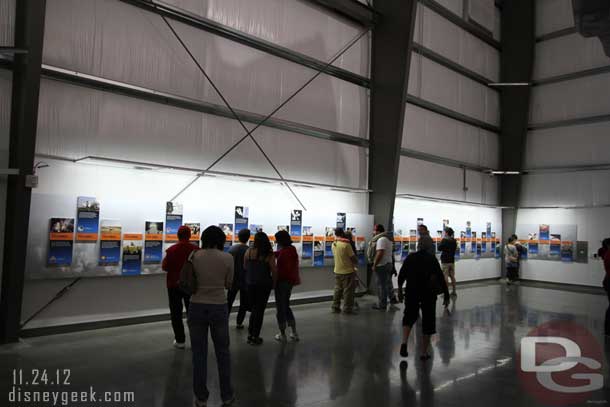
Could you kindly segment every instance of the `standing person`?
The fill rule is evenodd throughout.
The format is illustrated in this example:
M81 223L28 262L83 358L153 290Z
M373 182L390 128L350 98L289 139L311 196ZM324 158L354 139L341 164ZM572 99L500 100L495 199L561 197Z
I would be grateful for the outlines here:
M432 335L436 333L436 306L437 296L442 292L444 296L443 304L446 308L451 300L446 282L436 256L429 253L424 247L406 258L401 268L398 279L399 296L402 296L402 285L406 281L406 286L404 298L405 307L403 321L403 340L400 350L401 357L408 357L407 346L412 327L418 319L420 309L422 315L423 349L420 359L424 361L430 359L429 349Z
M238 234L238 238L239 242L231 247L228 252L233 256L234 262L234 272L233 285L229 291L227 300L228 304L228 311L230 316L232 307L238 293L240 296L240 302L236 320L237 325L236 326L237 329L243 329L243 323L247 311L250 311L250 302L248 296L244 266L244 256L248 248L248 242L251 234L249 229L241 229Z
M171 322L174 334L174 338L173 346L179 349L185 349L185 333L183 321L183 307L188 312L190 297L178 287L178 283L181 269L189 256L197 247L190 243L191 231L189 227L185 226L181 226L177 233L179 242L166 250L166 255L162 263L162 269L167 273L166 278L166 283L168 295L171 318Z
M351 246L353 251L357 258L357 250L357 249L352 232L348 230L344 232L345 234L345 238L349 240ZM354 275L355 278L354 291L356 290L361 282L357 275L358 269L358 259L357 259L357 263L354 267L355 274ZM359 309L359 305L356 299L354 297L353 308L355 312Z
M374 236L369 244L369 248L367 256L373 270L377 277L379 302L372 307L375 309L385 311L387 307L388 298L390 293L388 291L388 279L391 279L392 273L392 265L393 249L391 240L387 237L384 226L377 223L374 227Z
M514 234L509 237L507 244L505 246L505 261L507 277L507 284L510 285L518 280L519 272L519 253L516 244L518 237Z
M355 275L357 260L355 253L349 239L345 235L343 228L335 228L335 234L336 238L331 248L333 253L334 260L335 286L333 299L332 310L335 314L341 312L341 300L344 299L344 305L343 312L346 314L353 314L354 300L354 296L356 284Z
M436 256L436 252L435 250L434 243L431 237L428 229L426 225L422 224L417 227L419 235L418 244L418 252L422 248L434 256Z
M454 237L454 230L448 226L445 231L445 236L439 244L438 249L441 253L441 260L442 268L446 281L448 286L451 279L452 291L451 295L456 297L455 259L455 255L457 248L457 243Z
M264 340L260 337L265 311L272 288L276 285L277 278L276 263L272 247L268 237L264 232L259 232L255 234L253 247L248 249L244 256L244 268L246 271L246 282L248 286L248 292L251 303L251 311L248 330L248 344L253 345L261 345Z
M598 256L603 260L605 272L605 277L603 281L603 287L607 294L609 302L610 302L610 238L605 238L602 243L602 247L598 251ZM610 338L610 303L605 314L605 322L604 329L606 338Z
M287 326L291 328L290 340L298 341L299 337L296 328L296 322L293 312L290 307L290 298L293 287L300 284L299 265L299 259L297 251L293 244L290 235L287 231L283 230L275 233L275 239L278 245L278 250L275 254L277 265L277 283L275 288L276 316L280 332L274 338L281 342L286 342L287 338L285 332Z
M195 407L206 407L209 394L207 387L207 369L208 335L209 329L214 346L218 369L221 397L224 407L232 404L235 398L231 382L231 365L229 345L228 314L227 299L225 291L232 287L234 269L233 257L223 251L226 238L224 233L218 226L210 226L203 231L201 238L202 249L192 253L189 257L197 283L197 288L191 299L188 315L188 320L192 349L193 371L193 383L195 398Z

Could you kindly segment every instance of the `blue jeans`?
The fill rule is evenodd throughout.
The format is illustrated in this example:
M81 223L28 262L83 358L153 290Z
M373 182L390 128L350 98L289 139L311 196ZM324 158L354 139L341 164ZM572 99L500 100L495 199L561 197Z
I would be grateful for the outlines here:
M389 282L391 281L392 271L392 265L393 264L389 263L382 266L378 266L374 269L377 275L378 294L379 302L379 306L383 308L387 307L388 298L390 293L389 290Z
M233 390L231 382L231 366L229 345L228 312L227 304L204 304L191 302L188 311L188 323L190 334L192 350L193 372L193 386L195 396L202 401L207 401L209 394L207 385L208 328L211 334L217 361L221 394L221 399L228 402L233 396Z
M281 281L277 283L275 290L276 314L279 330L283 333L285 332L287 325L295 330L296 326L294 315L290 307L290 298L293 286L288 281Z

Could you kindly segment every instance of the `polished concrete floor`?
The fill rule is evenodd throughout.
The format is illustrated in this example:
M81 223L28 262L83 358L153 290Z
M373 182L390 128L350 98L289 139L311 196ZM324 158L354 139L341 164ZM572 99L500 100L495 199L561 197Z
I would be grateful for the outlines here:
M402 310L384 313L370 309L373 297L360 298L361 313L354 316L330 314L330 303L298 306L294 308L302 341L298 343L278 344L272 338L276 332L274 310L268 311L263 329L264 345L254 348L245 343L247 333L234 329L234 315L231 321L233 375L239 406L474 406L542 405L523 388L516 369L520 339L533 328L547 321L557 319L574 321L588 329L603 347L603 319L608 300L598 293L571 291L522 285L509 288L496 283L459 286L457 300L452 304L450 316L438 306L437 335L433 341L433 359L425 364L410 355L407 366L399 356ZM2 395L8 394L12 385L12 369L47 369L50 377L58 369L71 369L70 385L60 390L82 390L135 392L135 403L103 404L125 406L191 406L192 402L190 350L173 350L169 322L158 323L28 339L20 344L0 348L0 383ZM220 405L214 357L211 353L209 371L210 405ZM607 385L601 390L594 392L584 404L608 404L610 393ZM414 335L409 346L411 355L415 355L421 343L420 335ZM39 387L35 390L57 390L57 386ZM605 360L603 373L608 378Z

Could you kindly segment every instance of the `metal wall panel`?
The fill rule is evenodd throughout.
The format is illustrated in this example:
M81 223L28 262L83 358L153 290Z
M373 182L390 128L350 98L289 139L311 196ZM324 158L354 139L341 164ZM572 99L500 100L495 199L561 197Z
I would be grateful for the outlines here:
M598 38L585 38L579 34L573 34L568 36L564 36L550 40L540 42L536 45L535 62L535 66L533 76L534 80L544 79L556 76L610 65L610 58L605 55L601 42Z
M497 92L460 74L415 53L412 57L409 84L409 94L413 95L476 119L495 125L499 125L499 96Z
M574 173L529 175L524 177L523 183L522 206L591 206L610 205L610 185L608 182L610 175L610 171L596 171L594 172L582 172Z
M14 46L15 18L15 11L16 13L15 2L17 0L0 0L0 46Z
M610 164L610 148L608 148L608 135L610 131L610 123L593 123L593 124L532 131L528 133L525 157L525 168L602 164Z
M481 173L466 171L466 184L469 191L463 191L463 173L462 169L422 161L402 156L399 172L397 194L410 194L452 200L465 201L493 205L497 204L497 179Z
M495 4L495 0L469 0L468 5L469 6L468 13L468 17L489 31L493 33L495 28L496 19L495 18L495 13L496 9Z
M533 87L532 92L531 123L541 123L609 114L610 110L610 74L602 74L548 85Z
M494 81L499 80L499 52L489 45L477 38L428 8L419 4L415 30L415 41L436 52L458 64Z
M169 0L168 3L198 15L218 22L224 25L279 45L324 61L329 61L344 45L357 36L363 28L306 1L280 0ZM368 37L358 43L351 51L338 61L335 65L368 77L369 45Z
M402 147L459 161L488 168L497 168L499 157L499 144L498 135L418 107L407 103Z
M161 18L157 15L115 0L53 0L49 2L46 26L44 63L166 92L219 104L221 100L179 44ZM203 67L233 107L262 114L268 114L317 72L310 69L189 26L173 22L175 28ZM368 133L368 100L366 90L356 85L322 74L276 115L280 118L365 138ZM325 40L311 37L307 42L313 47L322 47Z
M194 168L205 168L246 133L235 120L204 114L49 80L43 80L41 87L37 153L78 158L89 156L98 156ZM261 127L254 134L286 178L356 187L366 187L366 149L268 128ZM220 170L266 176L276 176L259 151L249 141L230 154L215 170Z
M574 26L573 12L571 0L536 0L536 36L540 36Z

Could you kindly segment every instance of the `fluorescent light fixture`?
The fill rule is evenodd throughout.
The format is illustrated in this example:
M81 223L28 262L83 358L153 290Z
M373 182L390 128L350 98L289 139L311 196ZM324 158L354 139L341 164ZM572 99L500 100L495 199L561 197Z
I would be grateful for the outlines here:
M488 83L488 86L495 87L512 87L525 86L529 86L532 84L528 82L497 82L495 83Z
M521 173L521 171L499 171L494 170L490 171L491 176L492 175L520 175Z

